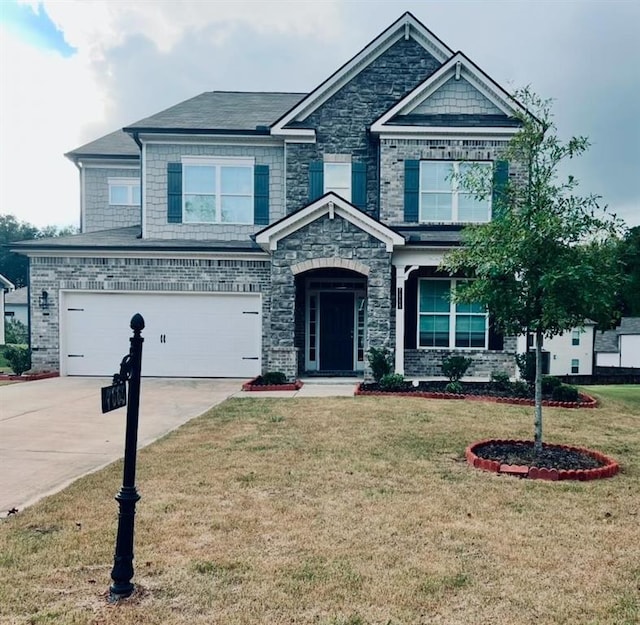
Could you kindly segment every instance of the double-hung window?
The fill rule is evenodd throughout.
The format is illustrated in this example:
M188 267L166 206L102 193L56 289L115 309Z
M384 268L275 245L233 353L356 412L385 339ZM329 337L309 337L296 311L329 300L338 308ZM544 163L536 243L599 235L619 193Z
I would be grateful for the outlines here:
M434 348L470 348L483 349L487 348L488 318L486 310L478 304L466 304L453 302L450 296L458 281L454 279L449 280L441 279L422 279L419 283L418 312L418 346Z
M335 162L324 162L324 193L332 191L351 203L352 197L352 171L351 163Z
M140 206L140 183L138 178L108 178L109 200L109 205L128 206Z
M252 224L254 220L254 162L249 159L220 160L189 158L182 161L183 169L183 223L211 223Z
M572 332L572 346L579 346L580 344L580 337L581 333L580 329L574 329Z
M486 198L478 199L466 181L471 179L480 183L490 183L492 174L492 164L488 162L452 161L433 160L435 161L420 161L419 204L419 222L475 223L486 222L491 219L491 196L489 193Z

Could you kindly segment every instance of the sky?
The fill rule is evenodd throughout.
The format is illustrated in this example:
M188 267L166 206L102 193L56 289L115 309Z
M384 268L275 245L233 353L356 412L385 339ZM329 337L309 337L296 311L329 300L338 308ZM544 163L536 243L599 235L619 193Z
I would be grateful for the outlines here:
M41 2L0 0L0 212L41 227L79 225L79 189L77 168L63 154L83 144L203 92L213 90L306 92L312 90L406 11L410 11L454 51L461 50L508 91L528 85L542 98L552 98L557 130L563 141L577 135L588 136L592 148L566 169L580 180L579 193L602 195L602 203L632 226L640 225L640 0L501 0L427 0L417 1L293 0L287 1L231 0L45 0Z

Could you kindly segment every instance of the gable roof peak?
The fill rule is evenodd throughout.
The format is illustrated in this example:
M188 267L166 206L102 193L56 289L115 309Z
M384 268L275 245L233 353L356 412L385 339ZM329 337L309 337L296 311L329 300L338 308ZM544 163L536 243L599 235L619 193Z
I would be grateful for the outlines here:
M315 89L299 102L279 119L275 123L272 127L272 135L292 135L300 133L299 129L287 129L286 126L293 121L303 121L352 79L370 65L397 42L403 39L413 39L435 58L439 63L443 63L453 55L453 51L413 15L407 11Z

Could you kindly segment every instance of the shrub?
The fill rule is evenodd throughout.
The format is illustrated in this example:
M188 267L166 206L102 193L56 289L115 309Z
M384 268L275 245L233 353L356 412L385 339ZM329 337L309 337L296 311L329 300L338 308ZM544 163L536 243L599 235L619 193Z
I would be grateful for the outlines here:
M369 363L371 367L373 377L375 382L379 383L383 377L392 373L393 371L393 364L391 352L386 348L379 349L372 346L367 353Z
M552 398L554 401L571 402L577 402L579 398L578 393L578 389L574 386L563 384L561 383L553 389L552 394Z
M457 394L461 394L463 393L463 389L462 384L458 381L450 381L445 387L445 391L448 393Z
M535 352L527 352L522 354L518 354L515 356L516 362L521 378L531 384L535 383L535 371L536 367L535 360Z
M491 383L494 388L499 391L508 391L511 385L510 381L510 377L507 372L501 371L496 371L491 373Z
M552 394L555 388L562 384L561 380L556 377L552 376L542 376L542 390L543 394Z
M396 391L403 390L407 387L407 383L404 378L401 374L390 373L383 376L378 383L381 390L388 391Z
M268 385L273 385L286 384L287 380L286 376L283 372L277 371L273 371L271 372L267 372L261 376L263 384Z
M526 398L530 396L530 387L528 383L523 380L517 380L511 384L511 392L515 397Z
M469 358L458 355L453 355L443 359L442 365L442 373L448 378L450 382L458 382L465 374L473 361Z
M9 318L5 323L5 344L26 344L28 341L28 337L27 326L18 320Z
M31 350L25 347L19 346L10 346L5 348L4 353L4 357L14 373L20 375L31 368Z

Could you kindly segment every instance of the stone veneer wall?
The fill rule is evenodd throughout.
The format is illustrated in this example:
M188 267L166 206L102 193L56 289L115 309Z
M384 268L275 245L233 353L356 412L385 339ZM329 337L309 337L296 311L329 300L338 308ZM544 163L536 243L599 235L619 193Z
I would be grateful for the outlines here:
M395 103L440 67L438 61L413 39L401 39L354 78L300 124L303 128L315 128L317 140L315 144L287 144L287 212L290 213L308 203L309 162L322 160L324 154L350 154L353 161L367 163L367 213L378 215L378 145L367 134L368 127Z
M353 259L367 266L370 270L367 282L367 313L368 321L366 342L367 346L389 347L393 345L394 338L391 334L391 253L386 250L386 245L337 215L332 220L326 215L279 241L272 257L271 282L271 325L270 330L272 345L267 367L272 370L281 370L291 379L298 375L298 349L295 343L295 317L296 283L291 267L299 262L320 258ZM370 372L367 368L364 375L370 377Z
M84 207L82 223L82 232L89 232L131 226L140 224L141 220L140 206L109 206L109 197L108 178L139 178L140 174L139 168L110 168L89 166L84 168Z
M408 225L404 218L404 200L405 160L499 160L509 140L480 140L434 139L430 140L393 138L395 139L380 139L380 165L381 177L380 196L381 210L380 219L389 225ZM510 178L520 176L522 171L510 163Z
M256 165L269 165L269 219L271 224L284 216L284 148L280 145L214 145L194 143L189 145L181 144L177 145L151 144L146 147L146 223L145 238L214 240L245 240L251 235L262 229L264 225L222 224L168 224L167 219L167 162L180 162L182 156L239 157L254 158Z
M420 349L409 349L404 351L405 365L405 376L409 378L420 378L442 376L441 364L443 359L454 354L463 355L472 359L472 363L466 375L483 378L490 378L491 373L497 371L504 371L513 377L516 372L515 356L516 352L516 337L506 337L504 341L504 351L444 350Z
M270 283L270 264L268 260L176 259L130 258L32 258L30 270L32 358L34 371L51 370L57 371L59 367L60 290L76 290L126 292L220 292L261 293L263 306L263 329L270 327L271 304ZM49 292L50 309L43 311L38 307L38 296L43 289ZM270 346L269 333L263 331L263 362L267 361Z

